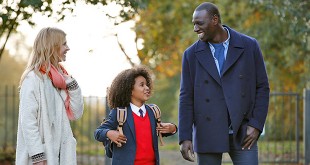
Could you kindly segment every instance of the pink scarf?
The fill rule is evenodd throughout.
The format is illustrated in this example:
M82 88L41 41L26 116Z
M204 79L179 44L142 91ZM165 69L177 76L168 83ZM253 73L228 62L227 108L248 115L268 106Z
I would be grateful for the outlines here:
M65 90L67 95L67 96L65 100L65 106L67 115L70 121L74 119L74 116L72 110L70 106L70 98L69 93L67 89L65 79L63 75L59 73L55 66L51 65L50 72L49 70L48 75L51 80L54 87ZM44 65L40 68L40 72L44 74L46 74L46 67ZM67 71L65 70L63 66L60 65L60 69L62 70L64 74L68 75Z

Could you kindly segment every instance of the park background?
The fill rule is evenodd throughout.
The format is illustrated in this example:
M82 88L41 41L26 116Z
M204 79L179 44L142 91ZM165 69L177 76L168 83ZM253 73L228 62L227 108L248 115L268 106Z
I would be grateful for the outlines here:
M150 67L154 74L154 94L149 102L158 104L162 111L162 120L177 123L179 86L182 54L187 47L197 40L197 36L193 31L192 14L196 6L205 1L174 0L172 1L160 0L62 0L58 1L44 0L0 0L0 114L0 162L13 163L15 158L16 129L18 110L18 90L19 80L31 51L31 47L35 36L42 27L50 26L59 27L67 33L67 39L70 50L67 54L67 61L63 63L67 69L77 80L81 86L85 102L85 109L83 117L79 120L71 123L78 143L79 164L97 164L105 162L102 144L94 141L93 132L105 116L108 109L105 103L105 92L115 75L122 70L140 64ZM304 99L304 89L310 89L310 35L310 1L303 0L212 0L220 9L222 23L257 39L263 52L269 78L271 93L270 108L264 134L261 138L260 162L277 163L300 164L305 158L303 145ZM182 160L176 136L165 138L166 146L160 147L161 155L161 164L191 164ZM225 162L229 162L229 158L225 157Z

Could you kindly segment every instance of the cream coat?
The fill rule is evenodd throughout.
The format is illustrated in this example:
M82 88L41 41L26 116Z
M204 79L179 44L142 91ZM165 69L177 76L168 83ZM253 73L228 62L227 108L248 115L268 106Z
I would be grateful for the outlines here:
M16 165L32 165L31 156L44 152L47 158L47 165L76 165L76 141L73 135L68 117L67 118L64 102L66 95L65 91L57 89L53 86L50 79L44 74L42 79L31 70L21 85L20 96L19 115L17 136L16 159ZM83 100L80 88L69 92L70 98L71 98L70 103L71 108L74 114L74 118L77 119L81 117L83 113ZM66 82L68 83L74 80L69 78Z

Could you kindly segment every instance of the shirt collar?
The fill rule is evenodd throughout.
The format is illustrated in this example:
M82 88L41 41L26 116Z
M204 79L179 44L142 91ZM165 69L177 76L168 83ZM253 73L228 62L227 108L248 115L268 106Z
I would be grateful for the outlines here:
M146 111L145 104L144 104L140 107L138 107L135 105L131 103L130 104L131 108L134 113L138 115L140 115L139 110L140 108L143 112L143 117L146 113Z
M228 33L228 37L223 43L224 47L227 48L229 44L230 37L230 33L228 29L225 27L224 28L227 32Z
M226 50L228 48L230 37L230 33L228 29L229 28L223 27L227 32L228 34L228 38L223 42L223 46L225 47ZM209 42L208 41L209 45L210 49L211 47L211 51L214 51L215 49L211 43Z

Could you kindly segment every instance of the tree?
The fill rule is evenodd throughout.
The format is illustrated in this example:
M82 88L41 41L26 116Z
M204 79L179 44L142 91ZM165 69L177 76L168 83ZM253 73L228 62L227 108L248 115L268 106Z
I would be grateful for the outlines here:
M153 96L149 101L158 104L162 111L163 120L172 120L176 121L179 85L182 55L184 50L196 39L195 35L192 31L191 19L194 8L199 3L195 2L191 2L184 0L180 0L178 1L150 1L149 5L143 10L139 12L135 30L137 34L137 40L142 40L143 42L144 48L138 51L138 55L141 61L141 63L151 68L154 72L156 76L156 79L154 83L155 87L155 91Z
M179 74L181 67L180 69L181 60L184 49L192 43L196 39L194 34L190 32L192 32L191 21L191 17L194 6L195 8L195 3L187 2L183 0L178 1L153 1L148 5L146 9L140 12L139 16L140 18L137 22L136 26L137 38L142 39L145 47L137 53L139 57L142 61L142 63L147 64L152 68L168 77L172 77Z
M292 91L301 92L303 87L310 82L310 78L309 74L310 68L310 58L309 53L310 49L309 40L310 18L309 7L309 2L305 0L288 0L262 1L258 0L244 1L213 1L220 9L223 24L229 25L230 27L257 39L261 46L266 65L272 91ZM191 21L194 8L200 3L191 1L180 0L178 1L150 1L145 10L140 11L136 23L137 40L143 41L144 48L138 51L138 55L141 60L142 64L149 66L155 71L156 75L154 102L164 105L164 111L167 115L174 113L165 111L176 110L179 86L179 77L181 66L181 60L183 52L186 48L197 39L192 30L193 28Z
M275 44L278 43L277 47L279 47L278 51L273 49L273 53L277 55L276 57L281 57L279 58L274 58L273 64L274 63L280 64L278 61L282 61L282 66L277 65L280 73L274 76L280 80L279 83L282 83L283 89L286 91L296 91L301 92L303 88L305 88L308 82L308 87L310 87L310 75L309 77L310 69L310 43L309 45L310 37L309 35L310 31L310 14L308 11L310 7L310 2L305 0L287 0L283 1L277 0L275 1L266 2L264 3L266 11L272 12L274 17L270 17L270 23L277 22L277 29L273 29L272 32L279 35L270 36L271 41ZM272 49L272 45L268 48Z
M246 19L243 24L245 30L257 39L261 44L266 61L272 90L275 91L294 91L301 92L304 87L310 82L310 77L308 74L310 70L310 55L309 57L310 49L309 41L310 23L310 15L308 11L310 3L304 0L289 0L281 1L277 0L275 1L253 1L250 5L253 10L251 16Z
M42 13L44 15L51 17L54 13L58 20L63 20L66 14L72 12L74 9L74 5L79 1L73 0L63 0L58 7L58 9L53 9L53 5L52 0L28 0L12 1L8 0L6 1L0 0L0 9L1 7L0 16L0 24L1 22L0 31L0 39L4 38L4 42L0 49L0 60L6 44L10 36L16 29L19 25L22 20L26 21L31 25L36 24L32 20L32 14L38 12ZM119 15L120 19L116 24L121 22L126 21L134 17L137 13L138 9L145 7L149 0L114 0L114 2L122 7ZM84 0L87 4L94 5L106 5L113 1L107 0Z
M310 16L308 10L310 3L304 0L280 0L268 1L252 0L250 1L236 1L232 3L228 1L221 1L217 3L221 11L224 24L226 24L244 33L257 39L260 44L266 64L272 91L292 91L301 92L304 87L310 82L310 77L308 74L310 70L310 58L309 53L310 47L309 43L310 21L309 22Z

